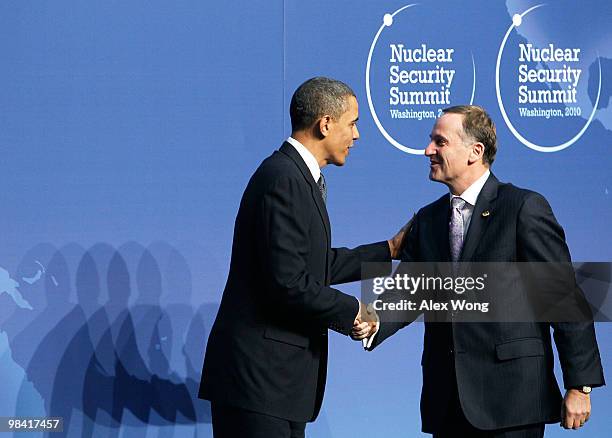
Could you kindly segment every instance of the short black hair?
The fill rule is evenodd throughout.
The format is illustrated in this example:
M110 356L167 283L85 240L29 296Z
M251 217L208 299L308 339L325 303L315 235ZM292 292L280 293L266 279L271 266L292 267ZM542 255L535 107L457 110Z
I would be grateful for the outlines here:
M346 84L337 80L325 77L314 77L301 84L293 94L290 105L290 114L292 131L298 131L311 127L321 116L328 115L337 120L348 108L347 96L356 96L352 89Z

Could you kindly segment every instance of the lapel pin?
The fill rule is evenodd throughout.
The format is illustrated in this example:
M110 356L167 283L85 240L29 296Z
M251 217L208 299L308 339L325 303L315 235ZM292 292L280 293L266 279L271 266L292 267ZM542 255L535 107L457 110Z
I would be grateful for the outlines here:
M481 216L484 217L489 217L490 215L490 214L489 210L486 210L482 212Z

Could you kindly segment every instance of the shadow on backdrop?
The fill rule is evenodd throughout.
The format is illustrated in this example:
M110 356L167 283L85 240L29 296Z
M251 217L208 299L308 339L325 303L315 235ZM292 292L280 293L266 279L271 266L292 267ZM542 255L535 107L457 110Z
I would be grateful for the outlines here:
M193 436L197 436L197 425L211 422L209 402L197 399L197 395L207 331L217 311L217 304L203 304L196 310L192 302L192 274L187 261L179 251L165 242L157 242L146 248L136 242L128 242L117 249L105 243L95 244L87 250L73 243L58 249L48 244L37 245L26 254L11 277L27 305L15 305L15 298L1 296L6 303L0 322L0 328L7 339L13 361L26 373L20 386L14 411L2 415L42 415L64 418L64 432L47 433L49 437L72 436L146 436L171 437L180 433L174 427L181 425L180 435L184 435L186 426L193 425Z

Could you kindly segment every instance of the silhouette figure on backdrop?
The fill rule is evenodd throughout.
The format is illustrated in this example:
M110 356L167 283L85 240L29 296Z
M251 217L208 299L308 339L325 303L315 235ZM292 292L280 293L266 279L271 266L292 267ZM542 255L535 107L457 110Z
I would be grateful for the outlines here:
M47 399L48 406L47 411L49 416L64 418L63 433L49 432L45 435L52 437L67 436L72 427L72 415L81 410L81 403L85 373L88 361L93 351L93 347L87 328L87 318L82 303L90 297L83 295L82 291L77 291L77 305L71 305L71 310L64 317L49 333L42 342L39 349L32 359L34 363L41 362L43 367L49 366L48 371L52 380L48 389L50 393ZM80 266L73 265L74 275L74 281L70 281L70 276L66 280L76 285ZM78 248L71 246L62 250L62 257L65 249L70 256L72 251L76 252ZM68 286L64 292L64 299L68 300L72 288Z
M26 345L14 352L14 338L29 325L44 308L44 283L43 278L48 262L56 250L51 244L39 244L28 251L21 260L16 268L5 266L1 267L0 280L0 325L0 366L4 371L4 375L12 378L5 378L2 383L2 395L0 399L0 411L5 415L45 415L42 397L27 378L26 370L31 352Z
M69 321L71 328L77 327L65 348L56 372L51 401L50 413L64 417L64 431L61 435L49 432L48 437L65 436L78 425L78 417L72 421L67 421L65 416L67 411L70 420L71 416L78 413L83 416L83 394L85 390L85 378L89 363L94 353L94 346L88 326L88 316L94 313L99 304L97 300L99 295L98 274L93 260L89 252L85 252L75 266L75 286L77 303L73 310L64 320ZM92 436L83 434L81 436Z
M191 297L191 273L185 259L176 249L164 242L157 242L149 247L149 251L160 264L162 272L162 315L157 324L155 335L160 338L159 349L151 350L151 370L154 375L154 390L156 394L153 409L169 421L172 429L175 424L190 424L198 421L194 403L197 396L195 392L191 392L186 382L186 363L183 348L187 331L194 312L190 303Z
M134 304L127 309L119 330L115 345L118 358L116 369L115 396L113 407L113 418L118 419L123 418L122 410L127 410L130 414L123 419L125 423L135 426L144 425L149 423L151 400L153 396L150 383L152 376L145 359L154 325L159 316L159 305L153 304L159 301L161 280L158 267L156 263L143 247L131 242L120 247L119 252L125 261L129 272L135 273L131 278L136 277L135 288L130 289L130 293L137 292Z
M174 248L167 244L159 242L149 246L150 250L157 260L161 262L163 292L161 298L161 304L164 312L169 319L172 330L171 346L169 361L171 370L170 379L176 383L183 383L187 373L185 359L182 348L185 344L187 331L194 314L194 310L191 304L192 292L192 281L191 272L185 258Z
M127 307L130 291L130 283L129 273L125 262L119 253L115 252L109 263L107 275L108 299L104 306L108 324L95 347L94 353L90 359L86 371L83 395L83 409L85 414L95 422L107 427L109 436L118 436L123 412L123 404L120 397L116 390L119 385L117 373L118 366L118 359L116 349L120 328L127 317ZM84 430L90 430L89 424L84 424ZM98 318L102 323L102 316Z
M84 310L88 317L88 327L91 337L93 345L97 346L105 332L123 309L120 305L120 301L117 306L109 302L107 275L109 268L110 262L116 251L112 246L103 243L99 243L92 246L83 257L78 268L80 275L77 275L77 293L87 294L92 297L84 301Z
M92 346L87 362L82 397L83 420L82 437L101 435L100 429L116 428L120 426L112 418L113 390L116 356L111 324L117 319L127 304L127 299L122 291L122 285L126 282L120 259L116 259L116 250L109 245L100 243L91 247L82 259L77 272L77 294L87 298L82 300L85 313L91 315L88 320L86 330L90 337ZM118 266L111 269L111 262ZM98 306L103 300L105 305Z
M45 272L50 260L56 252L56 248L49 244L39 244L28 251L22 259L15 272L13 278L20 283L20 291L23 297L30 305L32 309L18 307L11 301L7 306L13 309L12 313L4 319L1 330L7 333L13 359L26 371L30 360L40 338L33 338L25 342L16 342L16 338L27 339L27 333L23 334L26 329L31 332L37 328L32 327L32 323L43 311L47 305L45 295ZM11 299L4 295L0 299L3 304ZM23 281L24 277L30 281Z
M63 352L71 337L78 328L74 326L74 321L66 321L65 317L75 308L68 300L70 292L70 277L67 264L62 254L58 249L50 260L44 276L40 281L44 281L46 299L46 306L22 332L14 338L14 351L29 349L27 356L22 356L21 360L27 360L26 375L44 401L45 411L50 413L51 396L56 372ZM69 421L71 413L67 413L64 421ZM24 392L28 390L26 385L22 385Z

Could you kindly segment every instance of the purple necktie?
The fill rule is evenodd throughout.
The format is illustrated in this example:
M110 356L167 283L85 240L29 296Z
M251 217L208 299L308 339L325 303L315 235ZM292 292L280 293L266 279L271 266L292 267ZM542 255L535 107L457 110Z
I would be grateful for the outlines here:
M451 201L451 217L449 227L449 239L451 255L451 260L454 262L458 261L462 250L464 234L464 226L462 213L462 209L464 208L466 201L459 197L453 197Z

